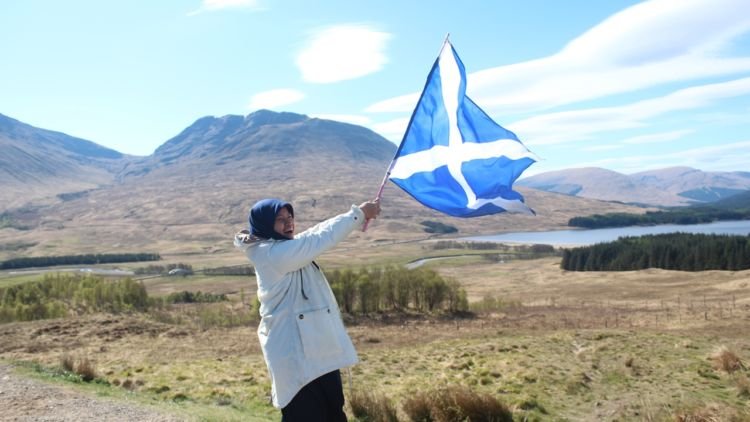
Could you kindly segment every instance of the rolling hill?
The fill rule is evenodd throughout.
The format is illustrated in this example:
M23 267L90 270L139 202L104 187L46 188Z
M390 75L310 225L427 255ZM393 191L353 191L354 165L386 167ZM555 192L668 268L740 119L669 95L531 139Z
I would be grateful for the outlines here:
M0 114L0 183L3 187L0 191L0 212L20 206L30 201L65 193L87 190L111 183L119 170L130 158L118 152L89 141L67 135L63 133L37 128Z
M663 169L641 172L628 175L600 168L589 168L569 169L538 174L518 181L518 185L546 191L587 198L655 206L679 206L716 201L750 189L750 172L707 172L687 167L672 167Z

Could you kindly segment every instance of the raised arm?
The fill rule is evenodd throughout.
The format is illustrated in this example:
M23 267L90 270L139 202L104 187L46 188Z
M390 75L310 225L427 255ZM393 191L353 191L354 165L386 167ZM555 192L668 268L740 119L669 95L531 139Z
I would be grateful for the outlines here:
M335 216L314 226L290 240L274 242L268 245L267 251L270 263L281 273L294 271L306 265L322 253L332 248L346 237L351 231L362 226L367 219L377 218L380 212L380 206L379 201L367 201L358 206L352 206L349 212Z

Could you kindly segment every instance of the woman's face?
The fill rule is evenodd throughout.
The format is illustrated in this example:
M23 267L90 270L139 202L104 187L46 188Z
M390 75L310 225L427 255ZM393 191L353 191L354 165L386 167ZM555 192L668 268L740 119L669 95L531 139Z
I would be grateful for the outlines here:
M293 239L295 227L294 222L294 218L286 207L282 207L277 214L274 223L274 231L279 234L289 239Z

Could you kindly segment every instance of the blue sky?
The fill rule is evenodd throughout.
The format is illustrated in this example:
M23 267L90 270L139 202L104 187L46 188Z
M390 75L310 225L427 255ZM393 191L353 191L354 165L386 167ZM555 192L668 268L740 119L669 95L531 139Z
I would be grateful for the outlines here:
M689 166L710 171L750 170L750 6L746 0L558 1L419 1L192 0L128 1L72 0L8 0L0 3L0 112L27 123L87 139L128 154L146 155L202 116L245 115L262 107L365 125L394 142L399 142L424 81L447 32L468 71L468 95L500 124L515 132L542 160L527 170L526 175L565 168L595 166L628 173L670 166Z

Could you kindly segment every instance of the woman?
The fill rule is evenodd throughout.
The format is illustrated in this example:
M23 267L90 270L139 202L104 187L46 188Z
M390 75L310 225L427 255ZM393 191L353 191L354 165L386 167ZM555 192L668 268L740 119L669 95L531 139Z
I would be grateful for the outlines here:
M266 199L256 203L251 209L249 218L250 230L243 230L235 236L235 245L244 252L255 267L261 318L258 335L272 383L272 403L282 411L282 421L345 421L343 389L339 369L357 363L358 359L352 343L344 327L335 298L323 273L314 260L320 254L333 247L366 221L377 217L380 212L379 200L370 201L352 207L350 211L327 220L295 236L294 211L291 204L275 199Z

